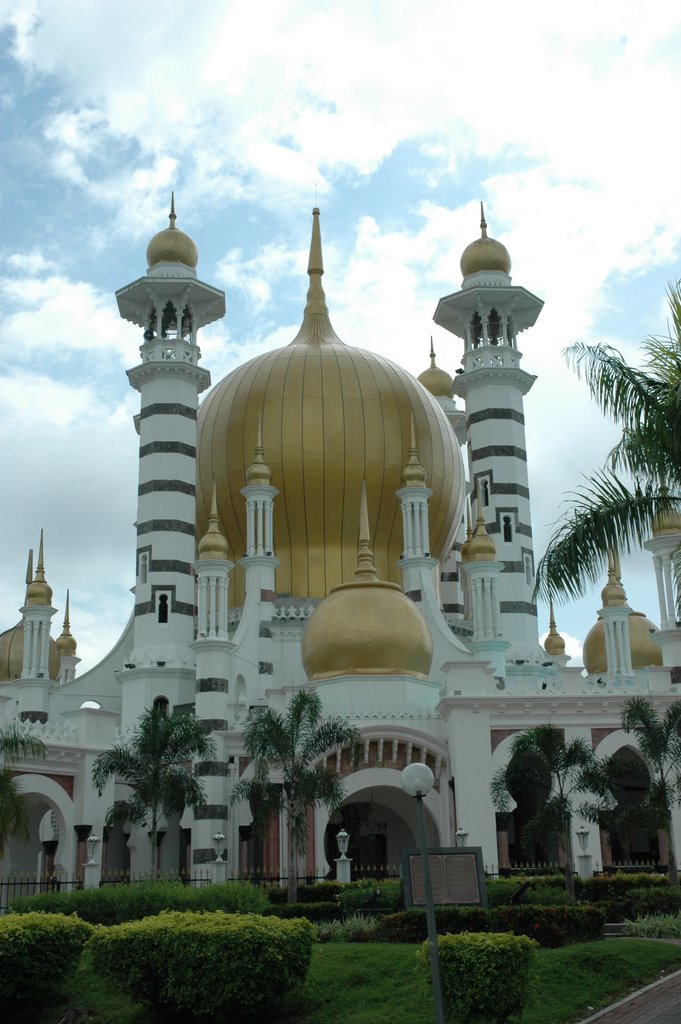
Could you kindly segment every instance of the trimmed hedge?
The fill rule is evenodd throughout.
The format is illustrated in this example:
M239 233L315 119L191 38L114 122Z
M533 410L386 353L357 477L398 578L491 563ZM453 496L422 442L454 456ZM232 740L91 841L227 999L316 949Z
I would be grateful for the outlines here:
M185 886L179 881L145 881L143 882L64 892L52 892L14 898L10 908L12 913L22 914L37 911L52 913L75 914L80 918L93 924L114 925L155 915L165 910L202 911L221 910L228 913L259 913L268 905L265 895L258 887L242 882L228 882L198 887Z
M400 880L384 880L366 879L344 886L338 898L341 907L346 914L350 914L362 909L396 911L403 907L403 888Z
M576 897L579 902L587 902L591 903L621 898L627 896L632 889L668 887L669 883L666 876L658 874L640 872L636 873L628 873L620 872L608 876L604 875L594 876L587 879L575 879L575 885Z
M304 981L308 971L315 937L313 926L306 920L281 920L254 915L232 915L221 913L184 913L172 911L140 921L130 922L98 931L91 939L89 949L94 969L128 993L132 999L192 1019L210 1015L225 1015L228 1019L257 1018L261 1020L277 1005L283 995Z
M464 932L510 932L532 938L545 947L555 947L578 941L593 941L601 937L606 915L602 910L590 907L560 907L514 906L487 910L470 907L436 907L435 912L438 934L456 934ZM395 942L423 942L427 936L426 910L416 907L398 914L386 916L380 922L378 938L382 941Z
M298 886L297 891L297 897L298 903L318 903L322 902L333 903L337 902L339 893L345 888L344 884L334 881L323 881L318 883ZM287 900L287 888L275 885L270 885L263 889L269 902L275 905L285 904Z
M312 922L337 920L341 920L345 915L342 909L337 903L319 902L320 903L277 904L266 907L262 912L265 917L278 917L283 919L304 918Z
M54 914L31 913L23 915L7 915L0 918L0 992L3 1000L10 1002L35 1002L57 989L78 964L83 947L94 931L93 927L77 918Z
M487 933L475 934L448 935L438 938L438 944L444 1009L449 1019L460 1024L504 1024L510 1015L522 1012L529 998L532 970L537 944L523 936ZM424 943L417 955L417 961L422 970L429 973L430 969L428 944Z

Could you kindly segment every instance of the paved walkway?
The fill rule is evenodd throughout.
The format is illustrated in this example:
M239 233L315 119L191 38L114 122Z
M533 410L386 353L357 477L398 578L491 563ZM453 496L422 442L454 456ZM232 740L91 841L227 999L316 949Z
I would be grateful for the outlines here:
M583 1020L580 1024L632 1024L681 1024L681 971L676 971L603 1010ZM679 944L678 940L673 944Z

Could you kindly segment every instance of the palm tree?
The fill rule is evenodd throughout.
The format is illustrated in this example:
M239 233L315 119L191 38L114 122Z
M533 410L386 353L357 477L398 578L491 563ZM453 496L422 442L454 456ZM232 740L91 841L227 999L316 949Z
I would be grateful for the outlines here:
M510 758L506 766L499 769L493 777L490 788L492 799L497 811L504 814L510 812L512 794L534 785L549 792L535 813L524 826L520 838L522 847L529 853L533 852L536 842L552 838L556 840L565 865L566 891L574 900L574 881L571 838L572 802L574 795L587 789L587 775L594 767L595 758L592 750L581 736L566 742L562 731L549 724L542 724L519 733L513 739Z
M570 363L585 382L602 411L622 428L622 437L608 457L608 464L572 496L571 507L554 532L537 570L537 591L548 600L559 593L572 598L582 595L588 583L598 584L611 549L629 553L649 537L656 516L681 507L681 281L668 287L670 326L668 338L649 338L642 344L645 357L643 368L631 367L617 350L607 345L576 344L565 352ZM677 583L681 583L681 557L676 561ZM631 483L619 478L619 470L631 477ZM677 586L677 596L681 605L681 587Z
M339 806L344 796L344 786L340 776L320 762L324 754L337 747L348 745L353 769L357 767L361 750L360 732L341 717L322 718L322 700L316 691L301 690L290 699L285 715L269 707L257 713L244 732L244 749L253 762L253 776L240 781L233 790L231 801L249 800L258 826L262 831L267 828L273 815L286 812L288 847L288 903L297 902L296 858L305 851L307 808L312 805L323 805L331 812Z
M158 826L161 816L181 815L186 807L196 810L206 804L202 786L192 769L192 759L197 756L206 761L215 760L215 744L193 714L168 715L165 705L156 705L150 710L145 710L128 741L117 745L96 758L92 773L93 784L100 797L109 779L119 778L132 788L132 794L128 799L116 802L107 815L107 825L129 818L133 824L150 829L152 877L156 877L156 857Z
M673 808L681 803L681 701L676 701L669 706L663 716L659 715L645 697L632 697L625 702L621 718L623 731L633 734L650 773L650 786L645 797L638 806L639 813L643 821L666 832L668 847L668 873L670 885L679 887L679 879L671 817Z
M46 753L45 745L39 738L23 734L15 725L4 729L0 729L0 857L3 855L7 842L11 836L17 833L26 836L28 832L28 818L24 799L16 780L16 764L20 758L44 758Z

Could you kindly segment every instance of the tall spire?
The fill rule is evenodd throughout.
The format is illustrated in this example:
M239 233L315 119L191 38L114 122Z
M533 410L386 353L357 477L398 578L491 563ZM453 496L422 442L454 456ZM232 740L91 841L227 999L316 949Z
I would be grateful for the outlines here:
M38 561L34 580L28 585L26 593L26 603L32 605L50 605L52 600L52 589L45 579L44 556L44 537L43 530L41 529L39 546Z
M246 481L247 485L261 484L270 485L271 481L272 473L270 468L265 461L263 444L262 439L262 412L259 412L258 424L257 441L254 452L254 461L248 468L246 472Z
M29 599L28 598L28 586L32 583L33 579L33 548L30 548L28 554L27 568L26 575L26 585L27 587L25 600Z
M319 219L320 211L317 206L313 210L313 222L308 267L308 273L310 280L307 296L307 302L304 312L305 316L312 314L328 314L328 308L326 304L325 295L321 279L324 273L320 225Z
M626 605L626 593L621 582L619 556L618 552L614 549L610 549L608 560L608 579L606 584L601 593L601 597L603 602L603 607L621 607Z
M470 545L469 552L469 561L496 561L496 546L493 538L487 534L483 510L481 487L480 480L477 480L477 516L475 533Z
M357 558L355 573L355 582L371 582L379 579L374 564L373 552L370 546L370 535L365 481L361 481L360 503L359 532Z
M174 190L171 193L171 207L169 217L169 225L170 229L175 229L176 214L175 210L174 197Z
M565 641L557 630L554 612L553 600L549 601L549 631L544 642L544 649L549 655L554 656L561 657L565 655Z
M62 656L70 656L75 655L77 648L77 644L75 639L70 632L70 592L67 588L65 612L62 633L56 640L56 644Z
M408 461L403 470L402 477L402 483L406 486L418 486L422 487L426 486L426 473L424 468L420 464L418 460L418 450L416 440L414 416L412 412L410 423L410 444Z
M481 232L481 236L484 240L488 238L487 231L487 224L484 213L484 206L482 201L480 202L481 218L480 224Z
M213 479L211 506L208 522L208 527L199 544L199 560L216 559L227 560L229 554L227 541L220 527L217 505L216 483Z

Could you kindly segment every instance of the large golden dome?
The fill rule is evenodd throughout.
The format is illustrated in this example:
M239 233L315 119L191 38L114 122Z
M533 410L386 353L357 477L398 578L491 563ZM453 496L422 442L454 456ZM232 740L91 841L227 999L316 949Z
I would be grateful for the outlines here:
M657 627L641 612L632 611L628 617L631 657L633 669L641 669L651 666L660 666L662 662L662 653L660 648L652 639L651 634ZM590 675L607 672L607 661L605 643L605 623L600 617L586 637L583 647L583 657L584 667Z
M14 682L21 677L23 662L24 634L23 621L13 627L0 634L0 683ZM58 679L60 664L60 653L55 641L50 637L48 660L48 670L49 678L53 680Z
M261 355L232 372L208 394L199 411L197 515L199 536L206 530L213 483L215 478L219 513L235 562L246 550L245 500L241 493L258 435L258 421L262 414L262 451L278 494L275 500L274 535L275 553L281 564L277 572L277 592L295 597L324 597L332 588L353 577L359 521L357 497L362 479L366 481L376 564L381 579L401 581L396 563L402 552L402 520L395 492L401 487L402 472L410 445L410 421L413 413L420 460L433 493L430 502L431 556L441 559L448 553L461 513L464 477L459 449L448 422L435 399L407 372L380 356L342 343L331 326L321 282L323 272L318 210L314 211L309 268L310 284L302 327L290 345ZM243 583L238 574L234 590L236 604L243 599Z
M424 618L414 603L403 593L398 585L378 579L370 546L365 488L363 484L360 511L359 542L354 580L336 587L314 610L305 627L301 650L303 665L309 680L317 680L345 675L407 675L425 678L429 674L432 658L432 639Z

